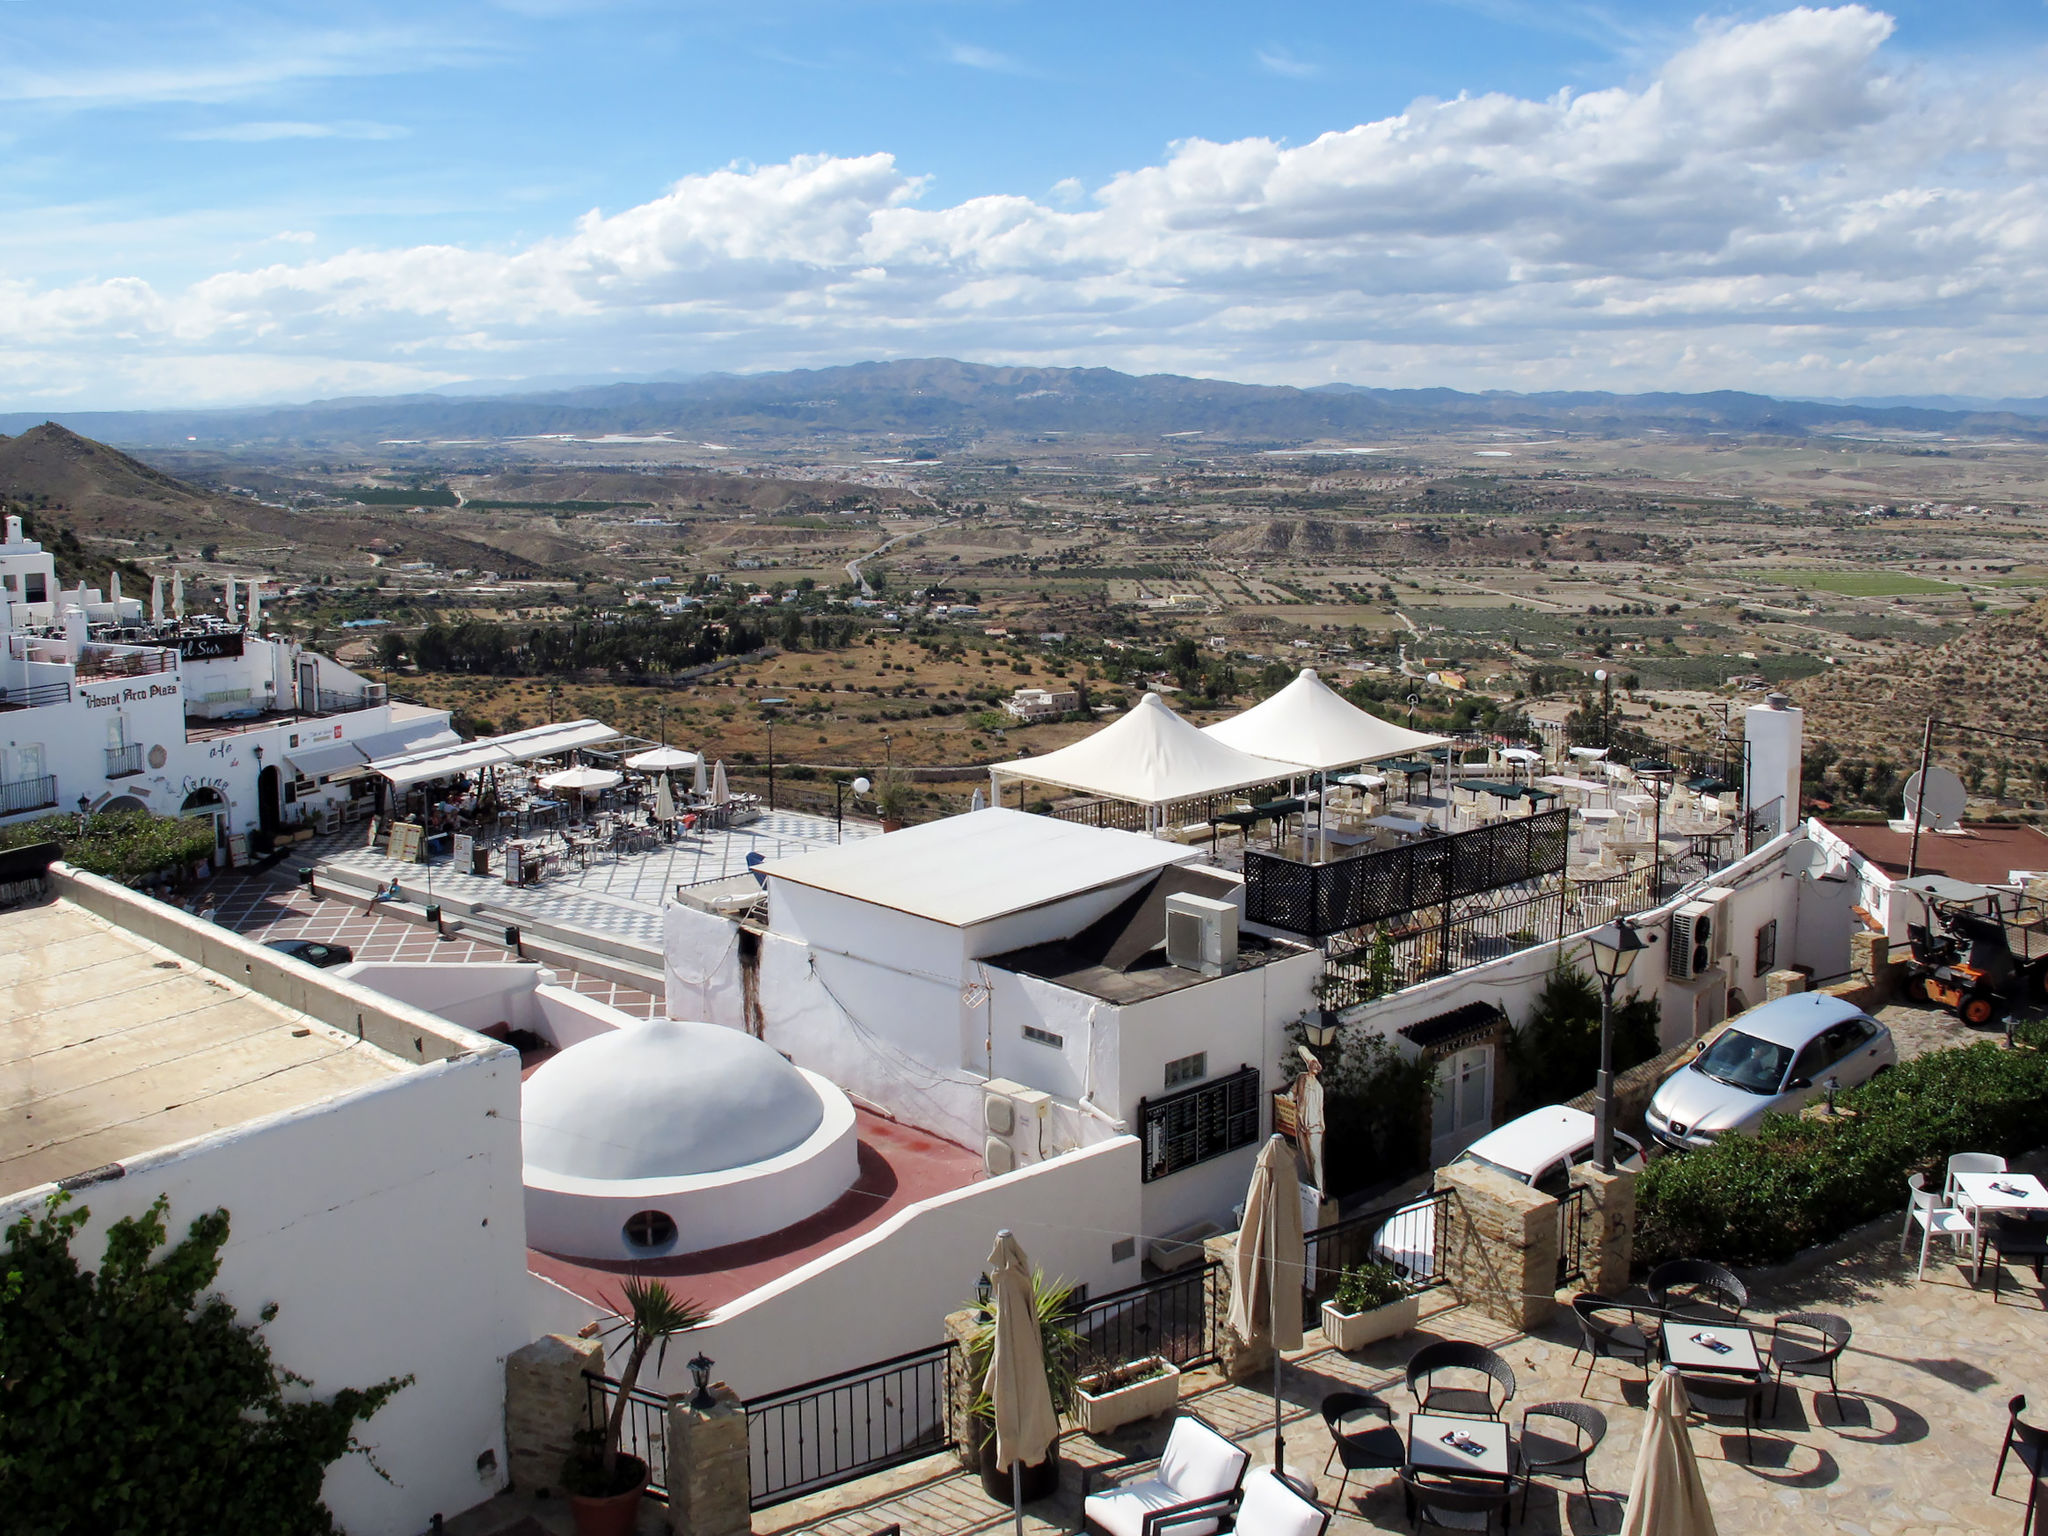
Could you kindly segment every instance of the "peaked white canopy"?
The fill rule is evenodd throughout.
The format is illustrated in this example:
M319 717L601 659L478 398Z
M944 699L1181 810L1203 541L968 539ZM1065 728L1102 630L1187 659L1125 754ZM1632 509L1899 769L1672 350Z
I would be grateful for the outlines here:
M666 746L659 746L625 758L625 767L643 772L666 771L695 768L699 761L699 754L682 749Z
M1203 733L1241 751L1254 751L1310 769L1329 770L1416 753L1443 744L1448 738L1414 731L1381 719L1355 706L1325 684L1314 669L1302 669L1290 683L1269 698L1231 718L1207 727Z
M990 767L992 785L998 788L1003 779L1032 781L1144 805L1154 806L1286 780L1301 771L1297 764L1245 752L1202 731L1174 712L1158 694L1147 692L1130 712L1085 739L1042 756L1010 761Z

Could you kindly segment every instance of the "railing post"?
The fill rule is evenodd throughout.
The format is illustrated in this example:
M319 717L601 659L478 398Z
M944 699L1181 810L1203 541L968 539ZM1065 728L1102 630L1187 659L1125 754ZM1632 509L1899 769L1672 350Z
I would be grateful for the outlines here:
M698 1409L687 1394L672 1398L668 1410L668 1495L671 1529L683 1536L747 1536L751 1531L751 1472L746 1410L734 1392L722 1382L710 1386L711 1407Z

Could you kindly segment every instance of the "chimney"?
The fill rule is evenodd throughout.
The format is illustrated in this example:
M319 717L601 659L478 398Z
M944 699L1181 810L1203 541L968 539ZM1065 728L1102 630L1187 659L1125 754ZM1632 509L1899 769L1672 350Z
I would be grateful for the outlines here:
M19 515L7 515L5 522L5 542L11 545L25 542L22 519Z
M89 628L86 614L81 607L73 604L65 607L62 615L66 640L71 646L74 661L82 659L83 649L89 638Z

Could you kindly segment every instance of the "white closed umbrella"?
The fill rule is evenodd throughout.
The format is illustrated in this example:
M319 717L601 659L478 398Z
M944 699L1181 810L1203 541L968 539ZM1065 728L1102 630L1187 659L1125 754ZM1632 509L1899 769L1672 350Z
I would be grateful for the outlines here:
M1269 1343L1274 1351L1274 1470L1283 1471L1284 1448L1281 1427L1281 1351L1302 1347L1302 1284L1305 1259L1300 1190L1292 1149L1283 1137L1274 1134L1261 1151L1249 1185L1243 1222L1231 1263L1232 1295L1226 1326L1248 1349Z
M657 818L665 822L675 820L676 812L669 779L665 775L658 779L655 796L655 809Z
M986 800L982 789L977 787L973 793L970 805L970 811L980 811L986 808Z
M633 755L625 760L625 767L642 772L667 772L693 768L700 764L700 755L680 748L662 746Z
M714 804L725 805L731 800L731 796L725 767L721 759L716 765L713 774L712 797Z
M1719 1536L1688 1430L1689 1400L1676 1368L1666 1366L1652 1387L1647 1410L1647 1419L1620 1536Z
M701 798L706 796L709 792L707 763L700 754L694 766L693 787L694 793Z
M622 782L623 775L615 771L586 766L579 766L544 775L538 781L541 786L548 789L592 793L615 787Z
M1018 1535L1022 1533L1021 1467L1044 1462L1058 1433L1058 1418L1045 1368L1043 1341L1030 1265L1011 1231L1000 1231L988 1260L994 1318L993 1341L985 1384L995 1418L993 1448L998 1469L1010 1472L1014 1518Z

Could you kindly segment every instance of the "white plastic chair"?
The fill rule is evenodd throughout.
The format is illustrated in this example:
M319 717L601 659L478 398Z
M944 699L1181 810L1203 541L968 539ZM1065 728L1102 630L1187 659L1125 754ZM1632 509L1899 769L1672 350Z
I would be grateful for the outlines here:
M1952 1201L1955 1195L1957 1174L1980 1173L2002 1174L2008 1171L2007 1159L1993 1154L1979 1153L1956 1153L1947 1160L1944 1188L1944 1193Z
M1331 1514L1274 1473L1268 1466L1253 1470L1245 1479L1233 1530L1239 1536L1324 1536ZM1161 1532L1161 1536L1171 1536L1170 1528Z
M1099 1494L1087 1491L1090 1475L1110 1468L1090 1468L1084 1473L1083 1498L1084 1529L1106 1536L1214 1536L1233 1512L1247 1466L1248 1454L1202 1420L1186 1413L1177 1417L1153 1477L1121 1483Z
M1948 1204L1945 1198L1926 1189L1924 1175L1916 1173L1909 1177L1909 1203L1902 1229L1900 1253L1905 1254L1911 1229L1917 1222L1923 1229L1916 1279L1923 1278L1931 1241L1939 1235L1953 1243L1967 1243L1974 1249L1978 1234L1976 1225L1967 1213Z

